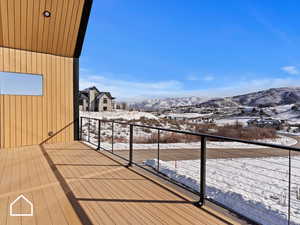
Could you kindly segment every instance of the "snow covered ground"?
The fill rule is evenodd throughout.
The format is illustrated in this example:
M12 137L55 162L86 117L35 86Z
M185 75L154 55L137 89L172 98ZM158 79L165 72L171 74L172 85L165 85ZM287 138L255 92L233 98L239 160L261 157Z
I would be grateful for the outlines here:
M287 224L288 207L288 157L270 157L268 158L246 158L224 159L207 159L207 175L206 173L207 184L206 192L208 197L260 223L268 225L283 225ZM199 160L187 160L183 161L160 161L160 171L169 177L199 192L200 177L199 173L200 169ZM300 224L300 157L292 157L292 164L291 205L291 224ZM145 164L157 169L157 159L146 160Z
M109 112L80 112L81 116L100 119L112 119L116 120L120 119L127 120L138 120L142 118L154 119L161 127L174 129L181 130L187 130L189 126L182 125L178 125L181 127L172 127L172 125L159 120L159 118L154 115L150 113L133 111L123 111L119 111ZM128 149L129 126L114 123L114 136L115 140L114 147L117 151L118 150ZM220 149L229 148L265 148L260 146L249 145L241 143L235 142L219 142L207 141L207 148L216 148ZM165 144L161 143L160 147L164 149L199 149L200 142L191 142L187 143L167 143ZM282 135L278 138L274 139L266 139L258 140L256 141L267 143L289 146L295 145L298 142L294 138L288 137ZM111 146L111 131L112 127L111 123L102 123L101 130L101 136L103 139L101 142L103 146ZM156 133L158 131L142 128L134 127L134 138L144 137L148 137ZM97 131L98 127L97 122L92 120L92 123L90 129L95 131L90 133L90 141L97 144ZM238 118L218 120L217 123L224 123L222 124L234 123L237 121L244 123L251 118L247 117L242 117ZM151 144L140 144L134 143L134 149L157 149L157 143ZM88 131L87 120L84 120L83 123L83 137L87 137Z
M203 114L197 113L170 113L168 114L159 116L163 118L163 117L176 118L181 118L192 119L202 117L206 117L211 116L214 114L212 113Z
M218 142L208 141L207 144L207 148L224 149L252 149L267 148L263 146L252 145L236 142ZM191 142L189 143L160 143L160 148L163 149L199 149L202 143L198 142ZM293 138L284 136L279 137L281 138L273 139L266 139L258 140L261 142L281 145L290 146L297 144L297 140ZM133 143L133 146L134 150L138 150L157 149L157 143L151 144L139 144ZM119 142L115 141L114 144L114 149L117 150L128 150L128 142ZM106 141L102 141L100 146L106 147L110 147L111 143ZM96 144L98 143L97 138L96 140L95 135L91 135L90 141ZM86 136L83 137L86 138Z
M294 132L294 133L283 131L278 131L278 133L283 134L289 135L292 136L300 136L300 132Z
M270 110L275 109L277 113L276 115L272 115L273 118L275 119L288 120L290 124L295 123L300 123L300 113L299 111L295 111L291 110L291 107L294 105L292 104L290 105L285 105L273 107Z
M80 116L83 117L87 117L105 120L129 120L138 120L142 118L143 117L149 119L153 119L157 120L159 118L154 115L150 113L144 112L133 111L129 111L117 110L118 111L108 112L110 111L102 112L92 112L80 111Z
M215 120L215 123L218 125L235 124L237 122L244 125L245 126L247 125L247 121L253 119L259 119L259 117L254 117L246 116L242 117L243 116L239 117L232 117L224 119Z

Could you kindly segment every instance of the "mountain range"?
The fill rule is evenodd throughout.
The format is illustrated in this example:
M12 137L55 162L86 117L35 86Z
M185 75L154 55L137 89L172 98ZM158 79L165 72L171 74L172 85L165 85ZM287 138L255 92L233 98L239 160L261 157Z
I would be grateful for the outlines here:
M131 108L138 109L150 110L151 109L166 109L174 107L187 106L199 104L203 102L208 100L207 98L197 97L193 97L184 97L172 98L168 98L158 99L160 98L153 99L149 99L137 102L131 103L130 106Z
M246 106L261 107L282 105L300 103L300 87L284 87L280 88L273 88L265 90L231 97L217 98L210 99L199 97L184 97L174 98L154 99L150 99L139 102L136 102L130 105L133 108L144 109L165 109L175 107L186 106L209 107L231 107Z

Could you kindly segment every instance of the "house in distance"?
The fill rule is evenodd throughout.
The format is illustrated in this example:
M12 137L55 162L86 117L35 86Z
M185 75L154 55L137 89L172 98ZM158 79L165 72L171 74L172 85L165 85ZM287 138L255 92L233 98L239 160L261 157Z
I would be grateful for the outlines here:
M94 86L93 86L80 91L79 103L80 111L90 111L94 112L105 111L112 111L115 107L114 97L109 93L111 92L101 92Z

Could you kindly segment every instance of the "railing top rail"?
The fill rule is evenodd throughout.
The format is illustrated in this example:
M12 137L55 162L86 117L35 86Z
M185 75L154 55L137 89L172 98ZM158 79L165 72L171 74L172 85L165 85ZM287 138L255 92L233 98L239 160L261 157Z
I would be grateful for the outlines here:
M130 123L123 122L116 120L104 120L96 118L88 117L79 117L81 118L94 120L99 121L100 120L102 122L112 122L125 125L130 125Z
M146 128L159 130L163 131L174 132L182 134L193 135L197 136L202 137L217 139L227 141L237 142L241 143L257 145L266 147L275 148L279 149L296 151L300 152L300 148L295 147L291 146L287 146L267 143L255 141L251 141L227 137L214 135L202 133L187 131L172 129L167 128L144 125L129 123L122 122L114 120L102 120L97 118L85 117L80 117L86 119L99 120L102 122L112 122L125 125L133 125L131 126Z

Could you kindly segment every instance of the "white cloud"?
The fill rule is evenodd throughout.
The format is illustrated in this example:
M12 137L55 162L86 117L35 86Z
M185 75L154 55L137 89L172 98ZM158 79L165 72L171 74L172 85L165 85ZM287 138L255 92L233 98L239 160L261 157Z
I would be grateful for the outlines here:
M204 81L212 81L216 78L212 75L205 75L203 78Z
M223 87L217 88L213 88L189 92L189 95L196 96L200 96L212 98L215 97L220 97L231 96L249 93L268 89L268 88L291 87L300 86L300 79L293 79L287 78L289 79L279 78L267 78L263 79L259 79L249 80L239 82L235 82L231 85L224 85Z
M90 86L96 86L101 91L107 91L111 92L113 96L117 97L119 99L126 99L139 97L143 97L166 96L173 93L174 95L177 91L181 91L183 89L183 85L181 82L174 80L170 80L155 82L140 82L114 79L108 78L112 76L92 75L88 75L84 73L83 74L80 79L80 90Z
M112 79L113 74L103 73L98 75L85 73L83 71L80 81L80 89L82 89L91 86L96 86L101 91L110 91L114 97L117 97L117 100L137 100L149 98L195 96L212 98L215 97L221 97L230 96L272 88L300 85L300 79L282 78L271 78L247 80L240 78L240 81L233 80L232 82L224 83L221 87L215 88L200 88L196 90L192 90L185 88L183 83L175 80L170 80L155 82L140 82L116 79Z
M300 74L300 71L296 68L298 67L292 66L285 66L280 69L287 73L292 75L296 75Z
M210 74L199 76L198 76L194 74L191 74L187 76L186 80L193 81L201 81L199 80L206 81L211 81L215 79L214 75Z
M198 81L199 79L195 74L191 74L187 76L186 80L193 81Z

